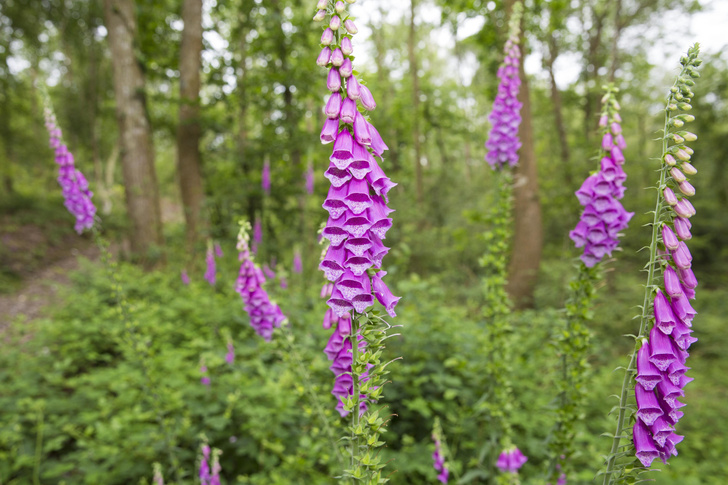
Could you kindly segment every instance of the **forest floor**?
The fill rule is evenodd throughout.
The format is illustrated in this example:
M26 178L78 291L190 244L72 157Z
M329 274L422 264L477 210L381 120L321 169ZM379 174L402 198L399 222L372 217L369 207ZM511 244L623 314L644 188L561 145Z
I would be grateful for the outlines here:
M74 234L65 234L49 237L47 231L33 224L14 225L10 220L6 219L2 221L3 232L0 236L1 249L0 261L5 283L0 290L0 334L17 319L32 320L41 316L45 307L53 302L58 289L70 282L67 274L78 268L79 257L95 260L99 258L99 251L92 241Z

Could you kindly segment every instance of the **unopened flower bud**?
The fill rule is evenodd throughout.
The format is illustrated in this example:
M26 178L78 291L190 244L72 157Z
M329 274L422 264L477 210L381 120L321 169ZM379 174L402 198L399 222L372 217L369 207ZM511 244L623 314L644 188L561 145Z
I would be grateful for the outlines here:
M674 167L670 170L670 174L675 182L679 183L686 180L686 179L685 175L676 167Z
M674 157L670 154L666 154L664 157L664 160L666 164L670 166L674 166L676 165L676 161Z
M345 78L347 78L351 76L353 71L353 67L350 59L349 58L345 58L340 68L340 74Z
M599 126L602 127L606 127L608 122L608 118L607 114L603 114L600 118L599 122Z
M691 159L690 155L686 150L682 149L678 149L676 153L675 154L678 159L682 161L686 161Z
M318 57L316 63L321 67L325 67L329 64L331 57L331 49L328 47L324 47Z
M340 48L336 48L332 53L331 58L331 63L335 66L339 67L343 64L344 60L344 56Z
M662 227L661 233L664 246L668 249L672 251L677 250L679 246L679 242L675 234L672 230L668 225L664 224Z
M334 8L337 13L342 13L345 9L345 5L341 0L337 1Z
M668 111L676 111L678 108L676 104L669 104L667 107Z
M678 88L676 86L672 86L670 89L670 90L672 93L676 93L678 92Z
M336 68L332 68L329 72L327 80L327 87L331 92L335 92L340 90L342 85L340 72Z
M316 8L320 10L324 10L327 8L328 4L328 0L318 0Z
M688 114L682 114L684 115L679 115L678 118L683 120L686 122L691 122L695 120L695 116Z
M352 54L353 52L353 48L351 40L349 37L343 37L341 40L341 45L340 47L344 55L348 56Z
M362 104L367 111L373 111L376 107L376 103L371 93L367 87L362 85L360 88L361 96L360 100Z
M683 194L687 196L691 196L695 195L695 189L686 179L678 184L678 188Z
M351 100L356 100L360 99L361 93L360 86L355 76L352 76L347 79L347 95Z
M679 135L675 133L671 133L673 134L668 134L666 138L669 140L674 142L675 143L683 143L685 140Z
M341 94L338 92L334 92L330 97L327 103L325 108L325 112L326 116L330 119L334 119L338 118L341 110Z
M694 133L688 132L683 132L685 131L679 133L687 142L697 141L697 137Z
M321 39L321 44L327 46L331 45L332 41L333 43L334 36L333 32L330 28L326 28L326 29L323 33Z
M679 101L683 100L684 96L680 93L676 93L674 97L677 101Z
M688 218L692 217L696 212L693 206L687 198L683 198L673 207L677 215L681 217Z
M693 175L697 174L697 169L691 164L687 162L683 162L681 165L682 172L688 175Z
M673 191L668 187L666 187L663 192L663 196L666 204L670 206L675 206L678 202L677 198Z
M339 16L335 15L333 15L330 21L329 27L334 31L336 31L340 28L341 24L341 20Z
M353 4L357 1L355 0L347 0L345 1L349 4Z
M314 15L313 20L316 21L323 21L326 15L326 11L324 10L318 10L316 14Z
M684 150L687 154L692 156L694 154L694 150L692 148L685 146L681 146L680 148Z
M344 25L346 29L349 33L353 35L358 33L358 29L354 23L351 19L347 19L344 23Z
M619 113L614 113L614 120L619 123L623 122L622 121L622 119Z
M692 107L689 103L681 102L682 103L678 103L678 108L683 111L688 111L692 109Z
M671 122L672 126L679 128L683 127L685 123L682 120L678 119L672 119Z
M611 125L611 130L614 135L617 135L621 133L622 131L621 127L618 123L614 122Z

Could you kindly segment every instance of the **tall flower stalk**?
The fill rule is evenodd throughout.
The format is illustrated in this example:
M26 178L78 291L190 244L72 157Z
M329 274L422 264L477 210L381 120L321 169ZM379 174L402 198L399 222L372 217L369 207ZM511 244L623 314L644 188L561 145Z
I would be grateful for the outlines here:
M688 348L695 340L691 335L692 319L696 315L688 300L694 298L697 281L690 267L691 256L684 241L690 240L690 217L696 213L688 198L696 192L686 179L697 172L689 162L694 151L685 144L698 139L693 133L683 130L684 125L694 120L694 116L686 113L691 109L692 89L699 74L699 45L695 44L680 61L682 67L667 97L661 161L655 208L653 215L649 260L645 267L647 277L639 330L622 385L616 427L603 476L603 484L632 483L658 457L666 463L670 456L677 455L676 445L684 438L675 433L675 426L683 413L678 398L684 396L684 387L691 379L685 376ZM631 430L632 440L621 444Z
M368 118L368 113L376 109L376 102L366 85L358 80L354 72L352 38L358 30L343 1L318 0L314 20L326 22L321 39L321 51L316 62L328 71L326 86L331 93L324 108L326 119L320 135L323 144L334 142L330 163L324 175L332 184L323 206L330 214L322 235L331 242L320 266L327 279L333 283L332 293L327 303L338 320L335 332L336 343L327 345L327 353L335 354L332 369L337 375L334 391L339 401L337 405L342 415L350 415L349 437L350 467L343 476L368 484L384 483L388 480L381 475L384 465L376 450L385 443L379 439L386 422L371 405L380 399L385 381L387 363L380 360L390 325L375 311L369 310L377 298L391 318L396 316L394 309L400 298L394 297L383 280L382 260L389 250L382 242L392 224L387 192L394 186L377 162L388 148Z
M250 223L243 221L238 236L237 250L239 251L239 260L241 264L238 277L236 281L235 291L240 295L244 303L244 308L250 317L250 323L254 330L267 341L271 339L274 329L280 326L286 319L277 304L271 301L269 296L263 286L266 280L262 270L254 263L249 244Z
M91 229L95 222L96 208L91 199L93 195L89 188L88 182L81 171L76 169L74 157L62 139L62 132L56 121L53 111L50 106L50 101L46 100L45 117L45 125L50 135L50 147L55 150L55 160L58 165L58 182L61 187L65 206L76 219L75 228L76 232L80 234L85 230Z
M621 127L620 106L616 98L618 89L610 85L604 87L605 93L602 99L602 110L599 125L602 129L602 139L597 170L588 176L576 195L581 205L585 206L578 223L570 235L577 248L583 248L576 276L570 284L569 296L565 309L566 319L564 327L558 328L555 346L561 357L561 375L556 381L558 396L556 402L556 420L549 438L550 464L548 472L548 479L557 483L569 470L570 458L574 452L574 443L577 422L582 414L588 368L587 360L591 334L586 326L592 317L591 310L595 295L595 283L601 276L600 263L603 257L616 249L620 232L626 228L634 213L627 212L619 201L624 195L626 175L622 167L625 161L622 151L626 146Z
M510 377L510 364L512 357L512 328L509 318L511 303L506 291L508 256L512 230L512 208L513 176L511 169L518 163L520 112L521 104L517 98L521 82L519 76L520 49L519 45L520 29L523 7L519 1L513 5L509 22L509 36L504 48L505 58L498 71L500 81L496 98L489 119L492 125L486 145L486 160L494 170L496 189L488 218L492 225L491 229L485 236L485 246L487 250L479 263L485 268L484 289L484 315L487 320L487 327L482 337L489 356L485 371L488 388L481 402L480 410L485 411L489 420L490 441L487 445L491 451L510 448L512 443L511 428L512 391ZM505 483L517 483L517 475L505 472L502 476ZM496 469L496 455L490 454L489 467L493 473Z

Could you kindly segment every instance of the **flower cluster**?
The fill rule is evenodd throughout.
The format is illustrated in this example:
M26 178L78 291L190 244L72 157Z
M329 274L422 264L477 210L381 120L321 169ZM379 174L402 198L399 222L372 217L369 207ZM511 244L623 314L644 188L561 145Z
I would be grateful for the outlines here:
M50 146L55 149L55 161L59 165L58 182L61 187L65 206L76 219L75 230L80 234L86 229L91 229L94 224L96 209L91 199L93 194L89 189L88 182L84 176L75 166L74 157L63 142L61 129L57 126L55 118L51 110L47 108L45 112L46 120L45 124L50 136Z
M502 451L498 458L496 465L503 473L517 473L520 468L525 464L528 459L517 447L514 446Z
M656 240L661 242L660 255L653 258L663 267L662 284L657 287L653 300L654 324L649 334L649 340L644 339L637 354L635 394L637 405L637 420L633 429L633 438L637 457L646 468L658 457L666 463L670 455L677 455L676 446L684 437L674 433L674 427L683 415L680 409L685 405L677 399L683 397L685 385L694 379L685 376L689 348L697 339L692 336L692 321L696 313L689 300L694 299L698 282L691 268L692 257L685 241L691 239L690 217L696 213L688 198L696 193L687 177L698 172L689 162L693 151L684 144L697 139L694 134L680 129L687 123L694 120L693 115L676 113L690 110L690 100L694 95L691 88L699 74L695 68L700 65L696 46L681 61L683 68L668 98L662 168L658 203L669 208L659 216L664 220L654 226Z
M503 65L499 67L497 75L500 80L496 97L493 104L493 108L488 118L492 127L485 145L487 152L485 159L493 169L501 169L507 164L512 167L518 164L518 151L521 145L518 135L518 131L521 121L520 110L522 105L517 98L521 83L519 75L519 67L521 54L519 46L520 26L523 5L519 2L514 5L509 26L509 38L505 45L505 57Z
M238 277L236 282L235 291L239 293L244 303L244 309L249 314L251 325L266 341L270 341L274 328L279 327L286 319L278 306L271 301L263 286L266 280L261 269L254 264L249 247L249 223L244 223L239 233L237 247L241 264Z
M325 107L326 120L320 137L323 144L334 142L333 151L325 177L332 183L323 206L330 214L322 235L331 242L319 266L331 284L328 288L328 309L323 326L337 325L324 351L332 362L331 370L337 376L332 393L337 397L337 408L342 416L348 415L342 399L353 395L351 320L351 311L363 313L374 304L374 296L383 305L390 316L396 316L394 308L398 302L382 279L386 275L386 271L367 271L371 268L380 268L384 256L390 251L382 242L392 223L388 206L388 191L395 186L378 165L375 156L381 157L387 148L377 131L357 108L358 101L365 110L372 111L376 104L368 88L359 82L354 75L350 57L353 51L350 35L356 34L357 29L351 20L346 20L342 30L340 17L336 13L343 13L343 4L338 1L334 7L336 11L322 35L323 48L317 62L320 66L329 68L327 87L332 93ZM361 337L356 336L360 351L366 346ZM360 401L360 412L366 411L366 398ZM367 380L368 376L366 372L358 377L360 383ZM318 2L325 8L327 2Z
M222 452L217 449L211 450L207 444L202 444L202 455L200 462L199 476L201 485L220 485L220 475L221 467L219 461L219 456ZM210 468L210 460L212 457L212 465Z
M593 267L618 246L619 232L626 229L634 213L627 212L619 201L623 196L626 189L623 184L627 177L622 167L625 160L622 152L626 147L620 123L619 104L614 96L616 88L609 87L603 99L603 111L599 125L606 130L602 139L602 154L599 171L586 178L576 195L580 203L584 208L581 217L574 230L569 233L577 248L584 247L581 259L587 267Z
M382 242L393 221L388 216L392 211L388 206L388 192L394 185L378 165L375 156L382 157L384 151L388 149L375 128L358 109L357 102L367 111L375 110L376 104L368 88L359 82L353 72L351 57L353 50L351 37L358 30L350 18L342 23L340 15L344 10L343 2L336 2L330 21L321 38L322 49L316 64L329 69L327 86L331 93L325 108L326 119L320 137L323 144L334 142L333 151L325 176L332 183L323 206L330 214L322 235L332 243L320 265L327 279L334 283L333 292L327 303L339 317L353 310L361 314L374 303L374 296L384 305L390 316L395 317L394 308L399 299L393 296L382 279L386 272L382 271L368 273L369 268L380 268L384 256L390 251ZM320 1L317 17L325 18L328 2Z
M204 277L211 286L214 286L216 282L216 267L215 256L213 250L213 246L209 243L206 254L206 269Z
M435 444L435 450L432 455L434 469L439 472L437 476L438 479L441 483L446 484L448 483L449 475L449 470L446 465L441 442L437 434L433 434L432 438Z

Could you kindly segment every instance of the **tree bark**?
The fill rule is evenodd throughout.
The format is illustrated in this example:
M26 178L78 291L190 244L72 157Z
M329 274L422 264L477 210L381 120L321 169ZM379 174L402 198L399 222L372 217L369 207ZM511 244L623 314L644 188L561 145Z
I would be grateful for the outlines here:
M543 240L542 219L538 188L537 168L528 81L524 69L524 61L526 52L523 33L521 36L522 55L519 68L519 74L522 82L518 98L522 105L521 113L520 138L522 145L520 151L519 162L515 169L513 194L514 200L514 222L513 245L508 272L509 277L506 289L515 307L520 309L532 307L534 289L537 281L542 251Z
M137 31L134 0L104 0L104 15L109 38L114 79L114 88L116 103L116 112L119 125L122 167L128 215L131 223L131 250L134 255L150 263L151 250L155 248L160 249L163 243L160 205L153 151L151 128L146 109L144 86L145 81L141 66L135 52L135 42Z
M410 0L410 26L408 42L408 49L410 69L412 80L413 122L414 163L416 183L416 201L421 207L423 200L423 180L421 158L420 132L419 121L420 116L419 105L419 99L420 95L419 90L418 67L417 63L415 37L416 30L415 25L415 14L416 0Z
M558 54L558 49L553 31L551 32L548 41L548 57L546 60L548 73L550 78L552 103L554 114L554 118L559 141L563 174L566 185L570 187L574 184L570 165L570 155L565 125L563 117L563 105L560 92L556 83L554 69L554 64Z
M188 247L192 248L200 236L199 232L202 221L202 211L204 200L204 194L201 170L201 157L199 145L201 134L199 98L202 42L202 0L184 0L182 11L183 28L179 63L180 71L180 94L179 123L177 134L178 168L181 196L183 202L186 225L186 236Z

